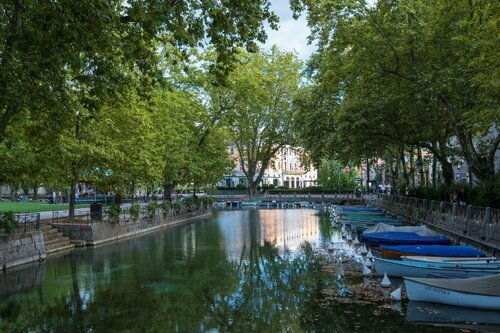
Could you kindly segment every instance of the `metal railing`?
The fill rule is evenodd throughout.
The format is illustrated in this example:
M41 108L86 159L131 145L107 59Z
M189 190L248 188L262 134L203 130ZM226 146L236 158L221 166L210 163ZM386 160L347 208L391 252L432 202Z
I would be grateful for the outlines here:
M197 208L184 206L178 211L173 207L166 211L161 207L157 208L154 214L148 210L147 206L144 205L140 207L139 217L132 216L130 212L130 207L122 208L120 214L116 217L110 212L108 208L103 209L102 214L91 214L91 212L80 213L72 219L72 221L69 220L69 213L66 211L54 211L52 214L52 223L68 223L66 222L87 224L96 223L113 223L134 221L149 225L158 224L165 221L168 223L195 215L201 212L207 211L211 207L202 205Z
M353 193L333 194L321 194L313 193L309 194L305 193L280 193L278 194L260 194L254 195L251 199L256 200L265 200L308 201L332 201L354 199L364 199L371 200L377 198L377 194L364 194L359 196ZM212 199L219 201L232 201L251 200L249 195L241 194L234 195L233 193L229 195L212 195Z
M35 231L39 230L40 226L40 213L14 213L14 217L17 223L17 230L24 231L22 232L26 232L29 230L35 230ZM4 213L0 212L0 219L3 218Z
M470 219L481 220L485 220L489 223L496 224L500 223L500 209L498 209L487 207L482 207L470 205L462 205L455 203L423 199L412 197L394 195L380 194L379 198L392 202L423 209L462 217Z

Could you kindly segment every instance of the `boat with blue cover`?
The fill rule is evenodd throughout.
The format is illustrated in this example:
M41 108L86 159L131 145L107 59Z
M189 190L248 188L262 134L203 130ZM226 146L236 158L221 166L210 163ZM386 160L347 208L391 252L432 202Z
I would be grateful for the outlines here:
M382 258L391 259L400 259L401 256L409 256L413 255L426 256L453 257L485 257L486 255L482 252L470 246L452 245L381 245L382 254Z
M386 232L364 233L360 236L360 240L366 243L370 246L373 246L377 247L383 245L417 245L421 244L434 245L446 245L450 244L450 239L445 236L424 236L417 234L419 233L411 232L388 231Z

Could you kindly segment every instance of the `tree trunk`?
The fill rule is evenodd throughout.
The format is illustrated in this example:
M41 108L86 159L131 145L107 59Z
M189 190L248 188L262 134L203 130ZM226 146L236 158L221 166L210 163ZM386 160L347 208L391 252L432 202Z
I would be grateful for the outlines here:
M403 190L407 191L409 180L408 171L406 167L406 165L404 153L404 149L405 148L401 147L400 152L400 160L402 168L403 184Z
M446 159L445 160L441 159L439 159L440 164L441 163L443 179L444 182L447 187L451 186L454 180L454 173L452 164Z
M15 201L16 199L18 188L19 187L11 185L9 186L10 188L10 197L11 201Z
M130 185L129 192L131 199L131 205L135 204L135 181L133 181Z
M399 177L399 163L397 158L395 159L391 159L391 164L393 164L394 164L394 170L392 166L392 165L391 166L392 180L391 178L392 191L396 190L398 177Z
M69 219L72 220L75 218L75 196L77 179L74 175L72 181L70 188L69 205Z
M368 195L370 192L370 166L368 156L366 159L366 176L367 174L366 181L366 188Z
M35 185L33 187L33 200L38 200L38 187L39 186Z
M413 189L416 188L415 170L414 155L413 157L414 153L413 146L409 151L409 163L410 167L409 176L410 187Z
M252 199L257 191L257 184L253 181L248 180L249 188L249 193L250 199Z
M437 189L437 159L435 155L436 154L433 154L432 165L432 185L435 192Z
M172 194L174 186L173 184L168 183L167 185L167 183L163 185L163 195L164 201L166 200L171 203L172 203Z

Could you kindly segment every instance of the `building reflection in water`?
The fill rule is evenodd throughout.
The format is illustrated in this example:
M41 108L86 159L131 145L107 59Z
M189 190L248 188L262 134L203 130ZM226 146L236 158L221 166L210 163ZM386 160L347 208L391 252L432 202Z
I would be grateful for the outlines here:
M268 242L274 245L282 252L289 250L293 251L300 247L305 241L316 243L320 240L319 223L319 218L316 214L316 210L302 209L288 209L283 210L279 209L253 209L251 210L245 210L225 211L219 218L220 230L223 235L224 242L220 245L227 251L228 256L232 259L239 259L244 248L248 248L252 245L261 245Z

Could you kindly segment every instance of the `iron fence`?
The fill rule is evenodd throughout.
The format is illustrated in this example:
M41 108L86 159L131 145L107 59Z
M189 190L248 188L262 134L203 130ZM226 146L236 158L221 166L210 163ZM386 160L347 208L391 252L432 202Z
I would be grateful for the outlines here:
M89 212L80 213L71 220L74 223L90 224L91 223L113 223L135 221L146 224L156 224L160 223L162 219L168 223L184 218L191 217L197 213L206 211L211 207L202 205L199 207L193 207L183 206L179 211L174 208L166 210L161 206L156 209L154 213L148 209L147 205L141 205L139 212L139 216L131 216L130 207L122 208L119 215L115 215L109 211L109 207L103 208L102 214L92 214ZM52 223L63 223L70 222L68 211L52 211Z
M17 224L17 230L23 230L21 231L26 232L29 230L35 230L35 231L39 230L40 226L40 213L14 213L14 217ZM4 213L0 212L0 219L3 218Z
M484 221L491 224L500 224L500 209L498 209L487 207L483 207L468 205L462 205L455 203L441 201L437 201L396 195L380 194L379 197L383 200L404 205L441 213L457 216L469 219Z

